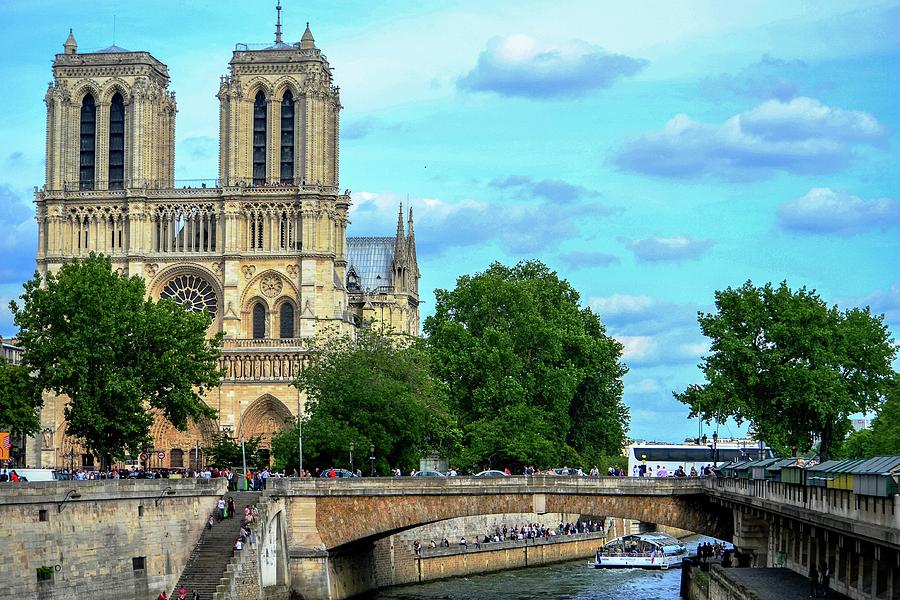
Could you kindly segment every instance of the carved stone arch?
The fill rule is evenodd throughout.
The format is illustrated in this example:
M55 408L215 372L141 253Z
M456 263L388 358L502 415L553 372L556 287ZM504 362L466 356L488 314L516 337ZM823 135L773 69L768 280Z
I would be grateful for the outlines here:
M299 291L294 283L289 278L279 271L271 268L261 272L252 278L245 287L242 293L241 306L246 310L248 306L247 299L252 295L263 295L259 287L264 278L275 276L280 279L282 287L282 292L274 296L282 294L296 298L299 298ZM267 307L271 308L271 302L266 302Z
M119 78L114 78L107 81L103 86L100 97L98 101L105 104L111 103L113 96L117 93L121 94L123 101L126 106L130 104L131 100L131 95L129 86L125 81Z
M263 91L266 100L269 101L274 98L274 91L270 81L261 77L254 77L243 86L244 90L243 96L252 104L255 100L256 96L259 91Z
M212 320L211 330L217 330L223 314L224 307L223 302L224 294L218 278L211 270L199 265L174 265L165 268L158 273L148 289L149 296L156 300L160 298L167 285L181 276L192 276L202 279L208 284L215 296L215 313Z
M281 103L285 91L290 90L296 103L300 95L300 84L294 77L288 76L283 76L274 83L273 88L273 94L272 99Z
M198 420L188 419L186 431L180 431L165 418L160 410L153 409L154 421L150 431L154 446L151 450L161 450L165 452L163 459L159 459L153 452L150 453L149 464L155 466L178 468L185 468L190 467L196 469L202 467L204 463L204 449L210 447L213 442L213 436L217 429L215 423L205 417ZM173 450L180 451L180 456L173 456ZM199 445L199 455L196 449Z
M70 96L72 103L76 106L80 107L85 96L90 93L95 98L95 103L99 104L102 95L101 90L96 81L89 79L81 79L76 83Z
M249 339L254 337L254 325L253 310L255 305L260 304L265 308L265 320L266 326L265 337L269 337L270 331L270 324L272 313L272 308L268 300L260 294L253 294L247 298L247 300L241 304L241 321L244 325L244 337Z
M250 406L242 412L238 436L242 435L247 439L258 436L261 438L261 447L271 448L272 434L289 427L289 422L294 416L284 403L271 394L264 394L252 402Z

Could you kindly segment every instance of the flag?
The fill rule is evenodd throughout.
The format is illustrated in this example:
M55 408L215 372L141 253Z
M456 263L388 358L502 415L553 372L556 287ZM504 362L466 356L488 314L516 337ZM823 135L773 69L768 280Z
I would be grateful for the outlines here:
M0 460L9 460L10 456L9 457L11 446L11 440L9 432L0 432Z

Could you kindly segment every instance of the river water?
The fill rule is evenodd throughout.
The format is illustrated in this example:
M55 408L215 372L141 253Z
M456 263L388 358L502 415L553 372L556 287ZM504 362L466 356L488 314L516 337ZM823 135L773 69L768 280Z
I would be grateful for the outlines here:
M589 558L578 561L541 567L527 568L483 575L476 575L421 584L397 587L377 592L372 598L379 600L523 600L535 598L551 600L679 600L680 569L676 568L666 571L634 569L593 569L587 565ZM692 536L683 540L692 552L700 542L713 540L702 536Z

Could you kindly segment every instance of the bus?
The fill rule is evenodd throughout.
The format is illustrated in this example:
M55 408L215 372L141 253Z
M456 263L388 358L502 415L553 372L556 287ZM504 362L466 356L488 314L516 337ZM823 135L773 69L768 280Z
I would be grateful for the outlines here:
M669 475L673 475L680 465L688 475L693 467L700 473L703 467L714 463L718 466L741 460L756 460L776 457L774 451L770 448L757 446L743 447L732 443L720 444L716 446L718 461L714 461L713 450L710 446L700 445L680 445L636 443L627 447L628 469L626 475L634 475L643 463L655 477L658 467L665 467Z

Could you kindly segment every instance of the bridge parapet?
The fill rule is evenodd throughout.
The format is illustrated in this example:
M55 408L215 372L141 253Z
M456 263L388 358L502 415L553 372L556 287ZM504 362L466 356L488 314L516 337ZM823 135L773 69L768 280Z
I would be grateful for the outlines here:
M708 494L713 498L762 509L768 512L843 532L854 536L863 537L875 542L900 548L900 496L880 497L857 495L850 491L817 487L803 486L773 481L730 479L705 479L704 486Z
M701 495L705 493L702 480L698 478L669 478L663 479L619 477L513 476L493 478L458 477L403 477L328 479L330 478L302 479L295 478L269 479L268 494L273 495L300 496L348 496L449 495L546 494L571 495L636 496L682 496Z

